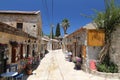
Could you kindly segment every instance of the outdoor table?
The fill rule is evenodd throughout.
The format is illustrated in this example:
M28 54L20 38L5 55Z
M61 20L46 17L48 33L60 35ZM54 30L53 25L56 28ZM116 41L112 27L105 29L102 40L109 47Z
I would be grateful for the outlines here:
M13 76L15 76L19 73L17 72L8 72L1 74L2 77L6 77L7 79L8 80L10 79L8 78L12 78L12 80L13 80Z

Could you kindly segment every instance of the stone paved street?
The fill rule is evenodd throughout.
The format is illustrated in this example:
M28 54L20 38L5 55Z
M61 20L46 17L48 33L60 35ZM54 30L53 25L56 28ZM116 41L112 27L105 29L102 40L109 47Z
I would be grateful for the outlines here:
M33 74L28 77L27 80L120 80L118 79L112 79L112 78L110 79L97 76L95 76L91 74L84 72L80 70L74 70L74 63L66 61L65 58L65 54L62 53L62 50L54 50L56 51L51 51L46 55L45 56L41 61L41 62L37 69L33 71Z

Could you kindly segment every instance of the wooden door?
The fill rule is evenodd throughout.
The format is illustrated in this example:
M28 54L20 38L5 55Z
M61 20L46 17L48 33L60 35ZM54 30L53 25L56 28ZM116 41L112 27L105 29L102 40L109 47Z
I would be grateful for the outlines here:
M86 46L82 46L82 54L83 58L86 58Z
M12 58L11 59L12 63L15 63L16 59L16 51L15 47L12 46Z
M20 51L20 59L23 59L23 44L21 44Z

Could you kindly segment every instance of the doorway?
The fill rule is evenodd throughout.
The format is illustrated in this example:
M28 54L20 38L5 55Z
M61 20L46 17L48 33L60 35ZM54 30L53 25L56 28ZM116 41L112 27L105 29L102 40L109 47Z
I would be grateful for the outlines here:
M11 59L12 63L15 63L16 59L16 49L13 45L12 47L12 58Z

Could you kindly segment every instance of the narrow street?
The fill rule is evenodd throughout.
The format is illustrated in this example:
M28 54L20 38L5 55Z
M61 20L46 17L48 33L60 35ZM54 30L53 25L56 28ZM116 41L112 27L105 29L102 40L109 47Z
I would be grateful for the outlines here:
M94 76L88 73L86 73L80 70L74 70L74 63L66 61L65 58L65 54L62 53L62 50L55 50L51 51L47 54L45 56L41 61L41 62L37 69L33 71L33 74L28 77L27 80L119 80L117 79L108 79L96 76Z

